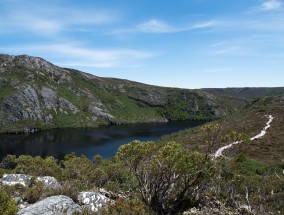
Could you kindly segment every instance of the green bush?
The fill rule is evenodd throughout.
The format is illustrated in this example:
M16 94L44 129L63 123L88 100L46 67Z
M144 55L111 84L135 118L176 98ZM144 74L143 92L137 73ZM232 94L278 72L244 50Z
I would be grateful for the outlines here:
M237 155L235 159L235 160L237 163L241 163L247 160L246 156L242 153L241 153Z
M43 194L44 190L43 183L41 182L35 182L35 178L33 178L31 187L27 188L23 194L24 200L31 204L32 204L38 201Z
M198 195L197 188L201 189L203 184L209 179L212 173L213 167L211 159L207 156L196 152L190 152L181 145L174 142L169 142L159 147L155 142L145 142L133 141L133 142L120 147L116 155L118 159L124 162L130 172L134 174L138 182L138 189L144 203L150 207L151 209L160 213L175 213L183 210L195 204L196 195Z
M16 160L17 165L16 166L15 170L17 173L28 174L35 176L41 176L39 175L46 176L53 176L57 178L60 177L61 173L61 169L57 164L56 160L52 157L41 158L40 156L33 157L29 155L21 155Z
M4 190L0 189L0 214L3 215L13 215L17 213L18 209L16 204L12 198L8 196L6 192Z
M73 153L65 156L61 163L63 168L62 173L62 180L69 180L80 181L80 188L83 189L87 189L92 187L94 183L95 177L94 172L95 166L93 162L86 157L86 156L82 155L79 157Z
M106 160L101 162L100 165L97 165L95 171L94 169L95 181L95 186L100 187L104 187L108 190L115 192L120 191L129 191L129 189L134 189L138 183L132 173L130 173L126 167L123 162L120 161L115 159L110 159L112 160Z
M77 180L67 180L63 182L62 187L59 194L68 196L74 200L75 201L77 201L77 199L79 192L83 190L80 190L81 184L81 182Z
M150 210L150 209L146 207L146 205L141 202L137 200L130 200L122 198L117 199L114 204L110 204L102 209L102 210L97 213L100 215L144 215L152 215L155 213Z
M1 164L1 168L6 169L14 169L16 167L17 163L16 161L17 159L15 155L7 155L7 156L3 158Z

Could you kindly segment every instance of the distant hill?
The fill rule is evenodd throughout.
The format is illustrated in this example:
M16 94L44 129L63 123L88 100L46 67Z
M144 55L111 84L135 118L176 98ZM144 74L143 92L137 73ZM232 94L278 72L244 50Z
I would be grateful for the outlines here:
M284 94L284 87L270 87L272 88L264 87L258 87L254 88L247 87L243 88L205 88L201 90L205 92L206 92L219 96L235 97L249 99L249 100L254 99L260 98L266 96L272 96Z
M225 105L218 97L204 91L172 88L167 88L148 85L131 81L111 78L102 78L72 69L61 68L52 64L41 58L24 55L18 56L2 55L0 57L0 132L15 132L19 131L32 132L37 129L53 128L60 127L90 127L108 124L156 122L165 122L169 120L178 120L191 119L195 120L216 118L226 114L232 107Z
M38 129L66 127L92 127L109 124L133 123L164 122L171 120L205 120L217 118L232 113L249 103L248 98L273 94L283 93L283 88L239 89L212 89L194 90L153 86L126 80L110 78L102 78L72 69L61 68L41 58L24 55L14 56L0 54L0 132L32 132Z

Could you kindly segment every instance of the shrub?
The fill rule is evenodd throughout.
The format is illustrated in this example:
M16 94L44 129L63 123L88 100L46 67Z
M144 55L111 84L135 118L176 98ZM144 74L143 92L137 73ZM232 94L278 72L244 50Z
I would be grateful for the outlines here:
M149 215L154 214L150 209L146 207L146 205L141 202L137 200L130 200L122 198L117 199L114 204L110 204L98 212L99 215L138 215L136 214L143 215Z
M4 190L0 189L0 214L3 215L13 215L17 213L18 209L16 204L12 198L8 196L6 192Z
M212 172L212 161L208 156L195 152L190 152L181 145L174 142L169 142L161 147L153 142L148 142L144 143L137 141L133 141L133 142L120 147L116 155L119 160L123 161L128 168L135 176L138 182L138 189L141 195L143 202L156 212L163 213L174 213L181 211L194 204L197 193L197 190L202 188L202 184L209 178Z
M16 166L15 171L18 173L26 174L30 174L34 176L43 175L53 176L57 178L61 175L61 168L57 165L56 160L52 157L41 158L40 156L33 157L29 155L21 155L16 160L17 165Z
M77 201L78 193L80 192L80 188L79 188L81 185L80 181L76 180L77 181L71 180L73 181L65 181L62 185L62 187L59 194L68 196L74 200L75 202Z
M108 190L115 192L120 191L129 191L129 189L133 189L137 186L137 182L133 174L128 171L123 162L120 161L115 159L110 159L112 160L107 160L103 161L98 165L96 167L94 171L95 182L95 186L100 187L104 187Z
M7 156L3 158L1 163L0 164L0 168L7 169L13 169L15 168L17 163L16 162L16 156L14 155L7 155Z
M24 200L31 204L32 204L38 201L43 194L44 191L43 184L42 182L35 182L35 178L33 178L31 187L28 188L23 194Z
M69 180L80 181L80 188L83 189L87 189L93 186L94 180L94 171L95 167L92 161L87 158L86 156L82 155L79 157L73 153L65 156L61 163L63 168L63 172L62 179L65 180Z
M238 163L242 163L247 160L246 156L242 153L241 153L237 155L235 159L236 162Z

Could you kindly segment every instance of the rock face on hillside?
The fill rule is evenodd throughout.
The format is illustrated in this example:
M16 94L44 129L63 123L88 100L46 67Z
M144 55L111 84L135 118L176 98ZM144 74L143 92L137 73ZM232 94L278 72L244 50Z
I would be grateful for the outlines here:
M12 94L5 97L4 97L2 106L2 110L5 117L4 119L4 123L11 123L19 121L21 119L44 120L45 117L42 111L39 100L38 96L34 88L29 85L23 85L19 87L18 86L18 91Z
M0 132L32 132L42 128L69 127L90 127L113 123L160 122L165 122L169 120L200 119L205 119L218 117L226 113L227 107L223 106L221 101L216 97L204 91L168 88L152 86L120 79L102 78L74 70L61 68L50 63L41 58L27 56L27 55L16 56L0 55L0 126L1 124Z

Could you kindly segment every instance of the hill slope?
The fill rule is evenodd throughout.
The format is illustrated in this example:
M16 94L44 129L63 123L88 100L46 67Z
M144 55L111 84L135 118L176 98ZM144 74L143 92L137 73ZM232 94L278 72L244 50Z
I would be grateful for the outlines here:
M152 86L130 81L110 78L102 78L71 69L61 68L50 63L40 58L23 55L19 56L0 55L0 132L15 132L20 131L31 132L35 129L39 129L61 127L77 127L98 126L103 124L116 123L157 122L165 122L169 120L196 119L209 119L219 117L225 114L231 109L236 107L241 104L229 106L224 104L218 97L203 91L160 87Z
M220 137L223 137L229 134L233 131L247 135L248 137L252 137L260 133L268 120L267 116L271 114L274 118L271 123L271 127L267 130L267 134L259 139L251 141L246 141L243 143L235 145L231 148L224 151L224 155L231 158L235 157L241 153L247 157L253 159L264 162L283 162L284 146L283 142L284 140L284 127L283 123L284 119L284 95L279 95L277 96L265 97L258 99L246 106L242 109L229 116L226 116L218 120L213 122L221 125ZM198 129L188 130L182 131L178 133L163 137L162 142L166 142L172 140L183 144L192 149L196 149L200 151L205 151L206 149L205 141L208 137L202 130ZM224 146L234 141L227 141L221 138L219 138L211 153L215 153L219 147Z
M206 88L202 89L202 91L219 96L240 99L245 99L249 101L267 96L271 96L280 95L284 93L284 87L269 87L271 88L265 87L247 87L243 88Z

